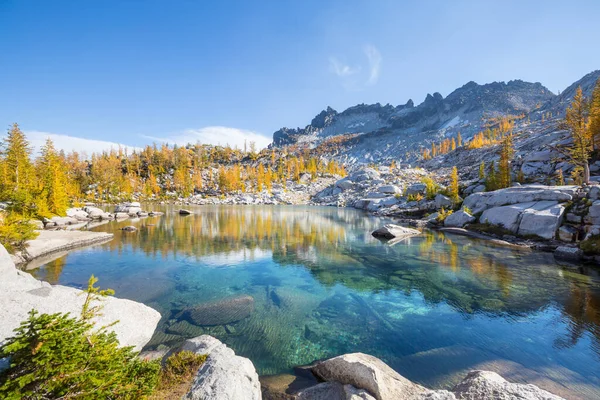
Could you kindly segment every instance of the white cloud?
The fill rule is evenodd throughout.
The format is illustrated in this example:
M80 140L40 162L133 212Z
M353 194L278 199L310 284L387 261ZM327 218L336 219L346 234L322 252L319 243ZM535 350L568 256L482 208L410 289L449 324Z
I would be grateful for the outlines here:
M368 81L367 79L367 84L370 85L376 84L379 78L381 62L382 62L382 57L380 53L377 48L371 45L366 45L364 51L367 57L369 66L369 72L370 70Z
M85 153L88 157L93 153L98 153L106 150L117 149L121 148L130 153L136 150L140 150L140 148L125 145L113 142L77 137L67 135L36 131L28 131L24 133L34 149L34 156L38 155L41 148L45 143L47 138L51 139L58 150L64 150L65 152L76 151L81 154Z
M228 144L233 147L244 148L244 141L249 145L251 141L256 143L257 149L261 149L266 147L270 144L271 139L253 131L221 126L210 126L198 129L188 129L184 131L168 135L165 137L158 137L143 135L141 136L145 138L154 141L184 145L190 143L194 144L198 142L203 144L224 145Z
M368 44L363 47L363 53L366 59L364 67L360 65L353 66L339 61L337 57L329 57L329 70L340 78L344 87L348 90L361 90L368 86L375 85L379 79L382 61L382 57L380 52L375 46Z
M334 57L330 57L330 70L335 74L340 77L345 77L356 74L356 73L360 72L360 66L356 67L352 67L348 65L341 63L338 59Z

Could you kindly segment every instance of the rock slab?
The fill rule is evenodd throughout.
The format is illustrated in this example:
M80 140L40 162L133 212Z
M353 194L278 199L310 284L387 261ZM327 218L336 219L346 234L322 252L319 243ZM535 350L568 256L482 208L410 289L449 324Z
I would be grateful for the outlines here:
M198 371L190 391L183 397L187 400L260 400L262 396L258 375L252 363L249 359L235 355L234 351L216 339L206 334L186 341L181 349L201 354L207 355L207 359Z
M79 315L85 298L81 295L82 291L74 288L58 285L51 285L46 282L37 280L31 275L16 268L5 248L0 245L0 305L0 322L0 345L13 334L13 330L18 327L21 322L27 318L30 310L35 309L41 313L70 313L74 316ZM161 317L157 311L140 303L129 300L109 297L103 301L102 315L94 321L98 326L103 326L120 321L109 329L115 332L119 341L122 346L132 346L139 351L150 340Z
M399 238L403 238L418 235L422 232L415 229L404 227L397 225L392 224L388 224L372 232L372 235L375 237L388 239Z

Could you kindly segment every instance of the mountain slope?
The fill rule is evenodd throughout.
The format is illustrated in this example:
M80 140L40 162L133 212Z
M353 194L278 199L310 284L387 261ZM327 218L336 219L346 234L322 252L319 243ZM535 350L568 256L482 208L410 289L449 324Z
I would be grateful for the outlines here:
M424 102L416 107L411 99L406 104L397 106L376 104L370 105L361 104L347 109L340 113L330 107L320 113L304 128L291 129L283 128L273 134L273 145L277 147L299 143L314 146L324 139L341 134L367 134L377 132L383 135L391 132L398 137L415 133L433 131L455 132L459 130L468 135L480 129L482 123L486 118L514 114L527 113L557 96L539 83L532 83L517 80L506 83L498 82L482 85L471 81L444 98L440 93L428 94Z

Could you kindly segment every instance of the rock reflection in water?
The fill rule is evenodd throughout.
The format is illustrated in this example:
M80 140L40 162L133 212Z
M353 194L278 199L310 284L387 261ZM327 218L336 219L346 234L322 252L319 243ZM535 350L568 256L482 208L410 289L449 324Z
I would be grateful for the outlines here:
M194 209L194 214L183 218L167 207L163 217L142 219L134 223L139 232L125 234L119 229L132 221L114 222L93 229L115 233L115 240L104 245L76 251L33 272L39 277L70 284L84 284L91 272L100 277L102 286L114 288L119 296L141 301L159 310L164 317L149 347L171 346L203 333L212 334L254 362L261 375L289 371L291 367L347 352L362 351L381 358L408 378L438 387L448 385L466 369L485 366L513 374L515 370L529 371L529 380L557 382L575 393L599 396L600 344L600 287L597 269L558 265L550 254L509 250L464 237L428 232L390 246L371 237L371 231L390 221L347 209L296 207L203 206ZM253 308L239 317L207 324L181 317L182 311L205 303L216 316L219 300L252 297Z

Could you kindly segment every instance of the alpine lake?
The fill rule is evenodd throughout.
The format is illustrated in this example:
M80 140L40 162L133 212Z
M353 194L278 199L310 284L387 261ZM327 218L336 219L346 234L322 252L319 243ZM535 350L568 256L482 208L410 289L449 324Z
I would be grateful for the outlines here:
M380 358L405 377L433 388L448 388L474 369L491 369L512 381L524 381L548 388L561 387L575 398L600 398L600 271L597 267L555 261L553 254L502 248L483 241L431 231L396 243L378 241L370 232L392 221L347 208L292 206L189 206L194 215L179 216L175 207L153 205L146 208L166 212L160 217L107 222L89 229L114 233L114 239L106 244L78 249L28 272L49 282L83 288L92 273L99 278L100 288L113 288L117 296L141 302L159 311L163 317L147 349L176 346L191 337L209 333L252 361L260 375L291 374L294 367L345 353L363 352ZM135 233L119 230L128 224L139 228Z

